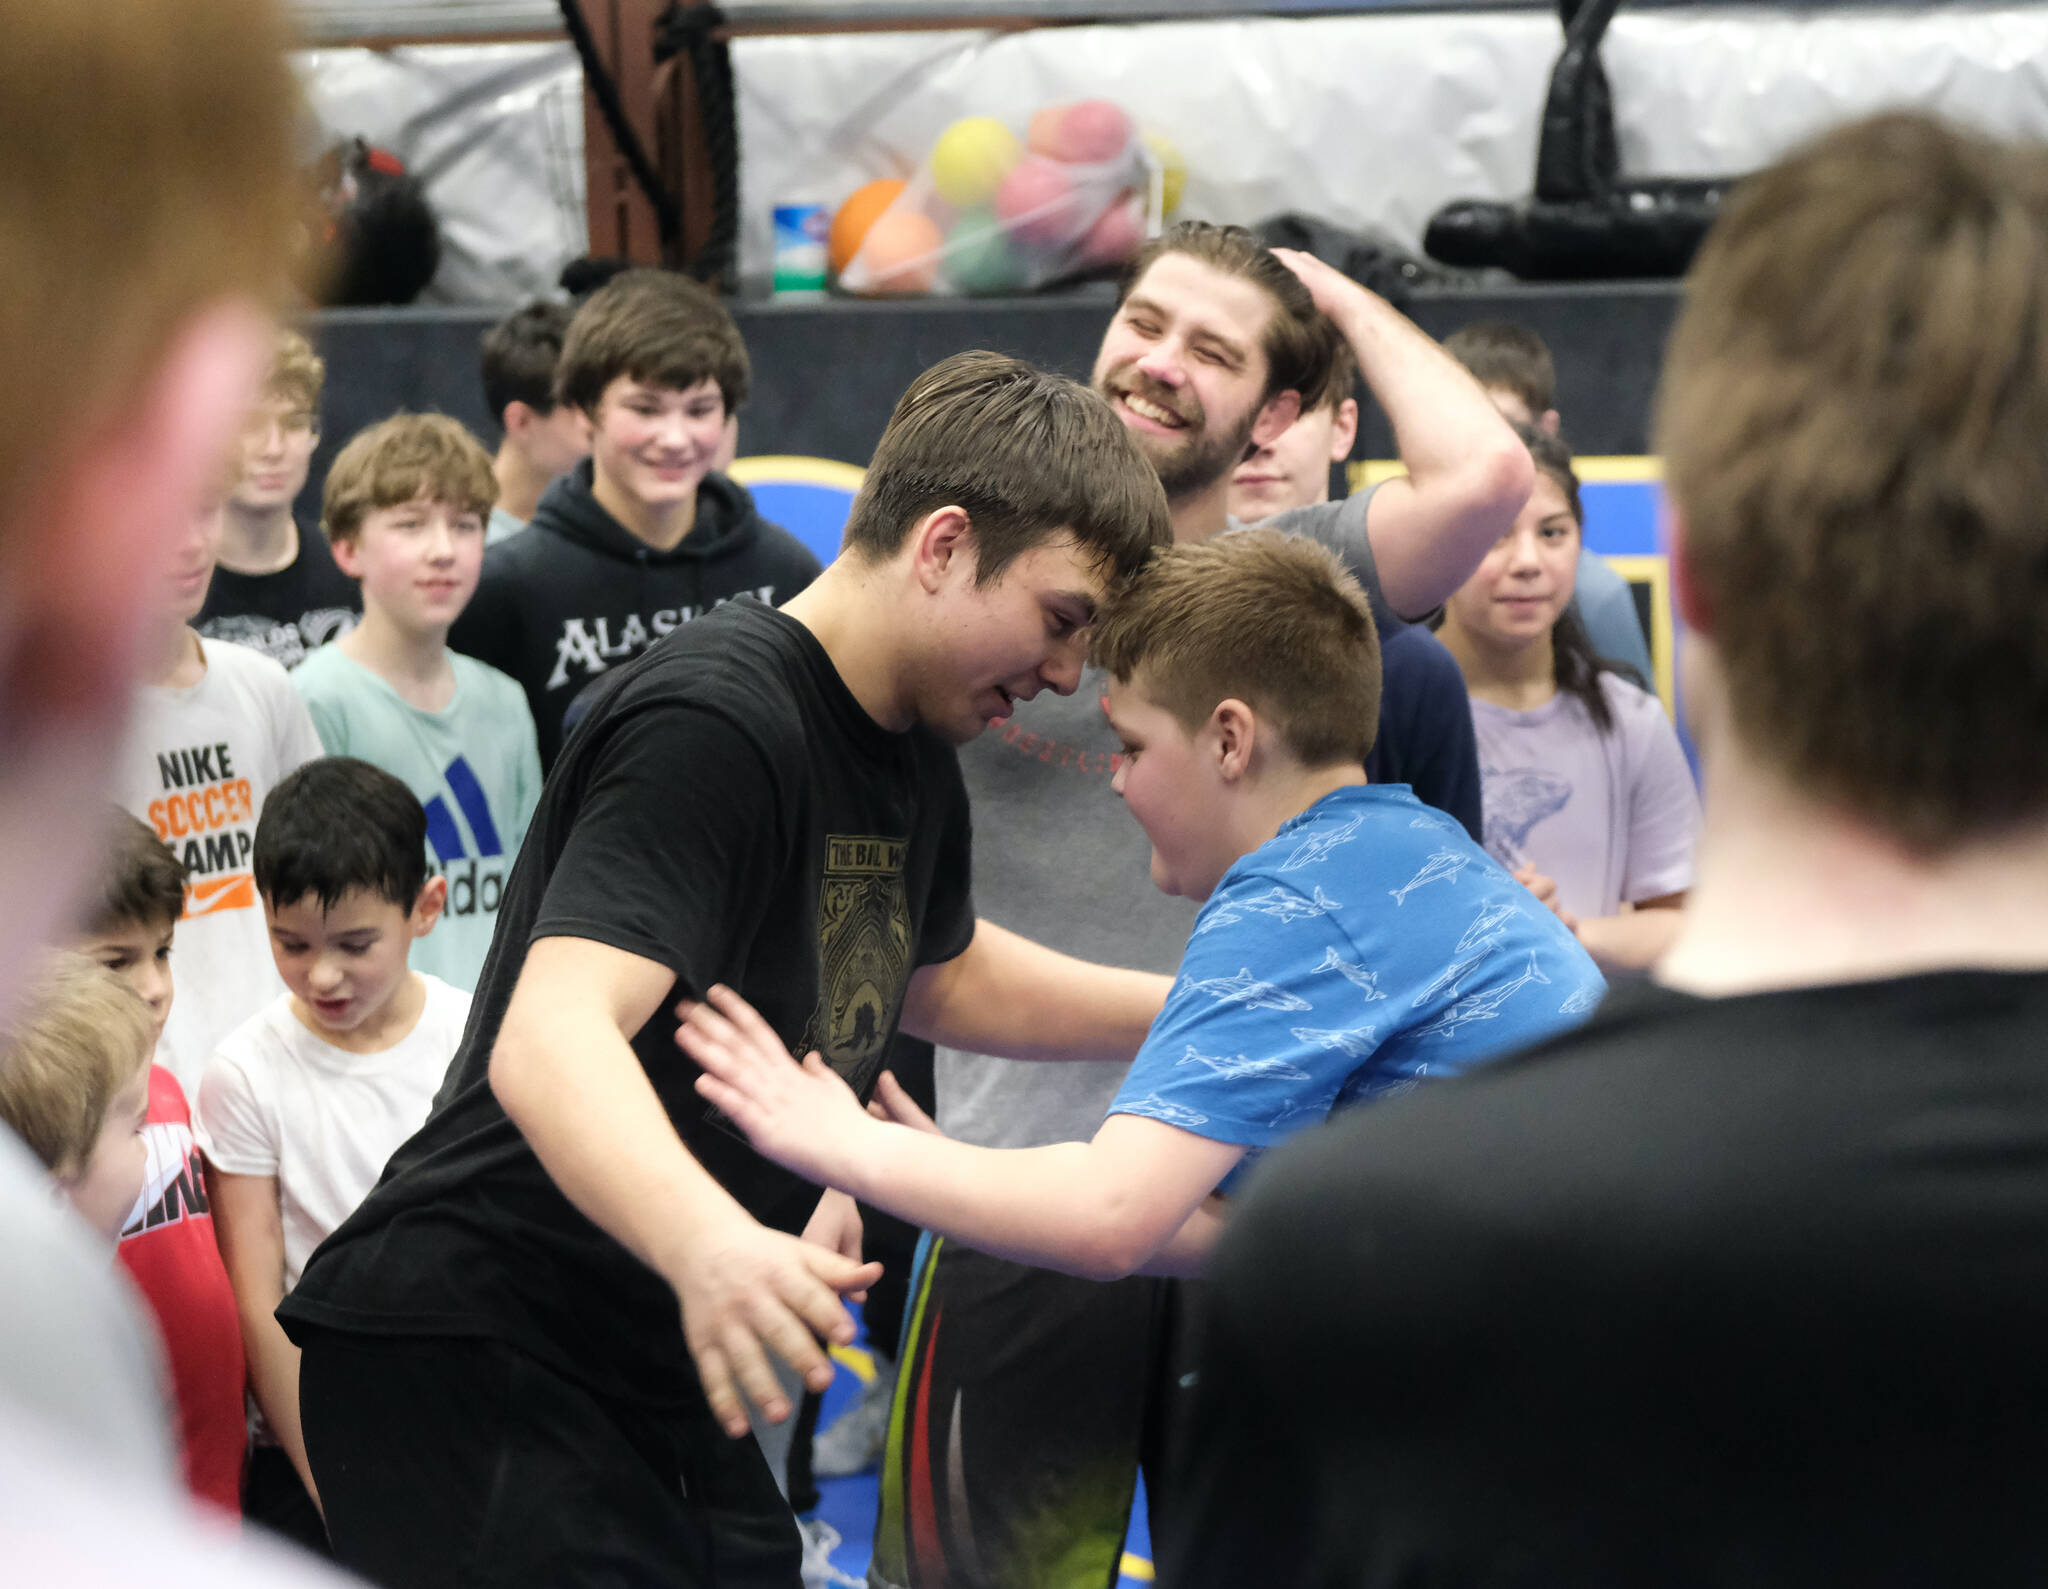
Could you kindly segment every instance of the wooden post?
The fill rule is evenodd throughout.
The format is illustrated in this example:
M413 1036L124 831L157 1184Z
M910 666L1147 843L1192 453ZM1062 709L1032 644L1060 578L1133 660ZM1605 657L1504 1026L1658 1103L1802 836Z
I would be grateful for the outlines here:
M656 265L664 262L657 213L635 179L588 87L585 96L587 215L591 254L595 257L619 257L636 264ZM627 119L652 157L656 149L656 95L652 43L653 24L663 0L581 0L599 55L618 84Z
M716 170L695 75L687 55L680 55L661 66L656 84L658 131L657 157L680 209L679 265L696 260L716 225ZM682 0L686 6L699 6L704 0ZM712 280L713 288L732 285Z

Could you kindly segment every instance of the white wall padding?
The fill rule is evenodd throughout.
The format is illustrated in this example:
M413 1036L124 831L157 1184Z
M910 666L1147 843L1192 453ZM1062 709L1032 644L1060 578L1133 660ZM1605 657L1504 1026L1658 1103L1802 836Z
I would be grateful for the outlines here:
M1292 19L1269 18L1034 30L741 38L734 46L743 154L743 274L756 283L769 272L771 207L793 201L834 202L871 177L909 174L943 126L960 115L991 114L1019 126L1043 103L1108 96L1181 147L1191 172L1182 213L1245 223L1292 208L1350 226L1377 225L1414 246L1434 210L1455 197L1511 199L1529 191L1542 96L1562 37L1555 15L1541 11L1454 11ZM1752 169L1822 126L1887 105L1923 106L2003 135L2048 139L2048 5L1782 9L1747 6L1622 12L1603 47L1626 171L1640 175L1714 174Z
M775 204L835 202L874 176L910 174L944 126L963 114L993 114L1019 127L1044 103L1102 95L1178 144L1191 171L1182 213L1241 223L1296 209L1349 226L1375 225L1416 246L1429 215L1455 197L1514 199L1530 190L1541 97L1562 36L1552 13L1534 9L1166 22L997 33L954 31L744 37L733 44L742 152L742 268L749 287L766 288ZM1710 175L1750 170L1825 125L1887 105L1927 107L1999 135L2048 140L2048 3L1897 8L1660 8L1620 14L1603 48L1628 175ZM325 135L360 133L395 150L424 179L445 226L446 260L428 296L445 301L509 301L544 290L586 243L580 73L570 46L563 43L309 50L299 56L315 114Z
M295 57L318 130L314 146L357 134L394 151L422 181L442 224L443 262L423 301L508 303L550 291L562 264L587 250L582 72L570 45L562 43L422 46L385 50L345 48L304 51Z

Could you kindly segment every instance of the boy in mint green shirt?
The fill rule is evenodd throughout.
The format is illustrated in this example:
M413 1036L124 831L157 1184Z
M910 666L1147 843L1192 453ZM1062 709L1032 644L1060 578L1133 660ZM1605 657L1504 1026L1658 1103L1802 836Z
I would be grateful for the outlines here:
M427 811L428 861L448 879L447 903L437 928L413 948L413 966L472 992L491 944L504 887L542 788L535 726L522 689L506 674L447 648L448 630L476 590L496 484L488 454L457 421L439 414L398 414L357 434L336 458L324 484L322 525L340 569L361 583L364 616L349 636L313 654L293 675L328 753L365 759L405 782Z

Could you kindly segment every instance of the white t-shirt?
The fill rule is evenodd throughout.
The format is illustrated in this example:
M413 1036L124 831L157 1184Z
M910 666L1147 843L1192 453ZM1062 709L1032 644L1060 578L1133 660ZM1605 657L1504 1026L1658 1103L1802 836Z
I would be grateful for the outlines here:
M390 1049L366 1055L341 1049L313 1033L292 1012L289 993L276 999L225 1040L205 1069L194 1114L195 1135L209 1163L228 1174L273 1175L278 1181L287 1291L293 1289L312 1250L352 1213L374 1185L391 1154L421 1126L459 1042L469 1014L470 996L427 974L418 973L426 986L426 1003L413 1029Z
M206 1061L220 1041L281 990L251 869L253 838L262 803L285 774L323 752L310 716L280 664L227 641L201 640L207 670L198 684L182 690L146 685L140 693L117 787L119 804L146 823L173 849L190 873L183 917L177 925L172 958L175 999L156 1057L194 1097Z
M1621 905L1685 890L1693 882L1693 855L1700 819L1699 798L1675 731L1658 698L1605 671L1599 680L1614 720L1612 733L1600 734L1581 700L1562 689L1540 707L1521 712L1473 697L1471 708L1481 767L1485 849L1511 870L1527 862L1556 882L1561 903L1577 917L1612 916Z

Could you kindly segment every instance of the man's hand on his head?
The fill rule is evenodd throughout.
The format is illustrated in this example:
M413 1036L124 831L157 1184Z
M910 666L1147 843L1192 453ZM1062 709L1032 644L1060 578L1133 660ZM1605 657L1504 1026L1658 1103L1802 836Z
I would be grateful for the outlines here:
M1319 310L1336 320L1344 306L1369 293L1368 289L1312 254L1292 249L1274 248L1272 253L1307 286Z

